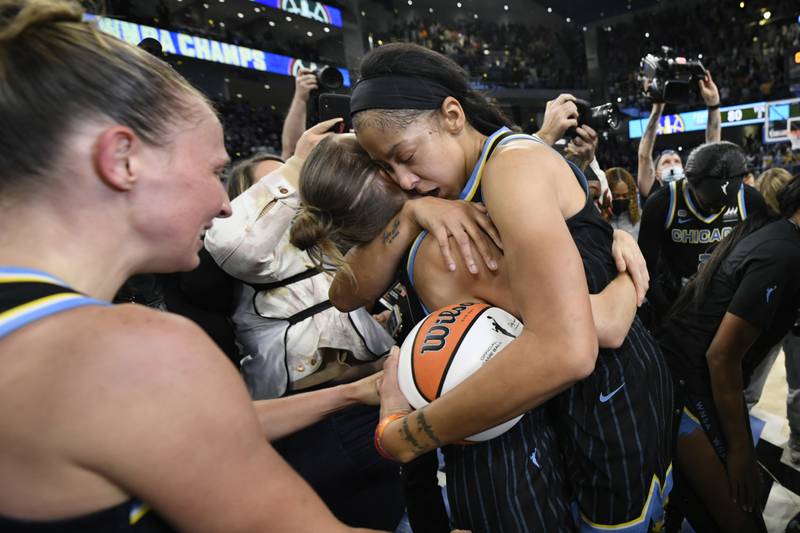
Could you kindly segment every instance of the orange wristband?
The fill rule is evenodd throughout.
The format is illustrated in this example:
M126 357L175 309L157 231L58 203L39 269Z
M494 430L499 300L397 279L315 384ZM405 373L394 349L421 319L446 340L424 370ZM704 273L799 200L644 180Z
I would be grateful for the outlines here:
M374 445L378 453L383 457L389 460L396 461L398 460L386 451L381 442L382 437L385 430L392 422L401 419L410 414L411 411L405 410L401 410L387 415L380 420L376 428L374 436Z

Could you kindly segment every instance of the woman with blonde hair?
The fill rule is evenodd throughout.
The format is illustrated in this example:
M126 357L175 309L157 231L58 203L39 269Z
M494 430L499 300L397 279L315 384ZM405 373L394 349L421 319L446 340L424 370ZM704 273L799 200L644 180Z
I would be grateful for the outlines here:
M613 167L605 171L612 197L612 212L608 222L616 229L624 230L638 240L641 215L638 190L633 176L626 170L620 167Z
M184 318L138 305L109 305L124 280L137 273L188 271L197 267L202 235L216 217L229 217L232 210L219 178L228 161L220 121L204 96L164 62L97 29L83 20L84 11L77 3L51 0L0 0L0 266L0 458L0 531L118 532L349 531L267 442L319 420L323 414L366 399L377 403L374 379L360 393L351 385L253 405L235 370L201 329Z
M772 215L777 216L780 211L777 199L778 192L786 186L792 179L792 175L786 170L782 168L772 168L763 172L756 181L755 187L762 195Z

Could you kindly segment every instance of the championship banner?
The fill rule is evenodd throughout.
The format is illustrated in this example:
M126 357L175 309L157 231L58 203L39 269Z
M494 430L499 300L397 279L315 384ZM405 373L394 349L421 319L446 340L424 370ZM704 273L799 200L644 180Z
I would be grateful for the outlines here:
M326 24L340 28L342 27L342 15L341 10L312 0L251 0L255 2L269 7L314 20L321 23Z
M96 21L99 29L104 32L136 46L145 38L152 38L159 41L164 52L169 54L254 70L289 76L294 76L299 68L317 69L323 66L316 63L232 44L224 43L201 37L101 16L86 15L85 19ZM345 86L350 87L350 77L347 69L336 67L342 74Z

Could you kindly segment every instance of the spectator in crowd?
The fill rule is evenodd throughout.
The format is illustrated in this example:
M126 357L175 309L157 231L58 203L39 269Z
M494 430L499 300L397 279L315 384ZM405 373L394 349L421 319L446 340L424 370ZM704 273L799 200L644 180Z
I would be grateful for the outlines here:
M773 223L764 212L754 214L717 246L707 263L683 290L659 336L675 382L678 405L683 411L677 446L677 463L686 482L676 485L676 499L682 506L694 531L766 531L760 507L760 475L743 393L754 370L794 324L800 300L800 180L794 180L777 194L780 219ZM694 152L687 166L690 172L694 170Z
M335 120L322 123L310 129L297 143L295 155L271 173L263 176L232 201L233 216L216 222L206 235L205 247L223 270L238 281L235 308L232 316L238 341L242 348L241 371L254 400L267 399L351 381L376 372L383 365L379 358L388 352L394 341L364 308L341 314L327 300L332 275L316 267L307 254L289 244L289 229L299 205L296 190L299 170L311 147L334 124ZM313 487L337 517L347 524L392 530L400 520L404 508L398 468L378 455L370 443L379 412L374 408L359 406L349 408L275 444L276 449ZM264 164L256 160L235 165L242 175L257 176Z
M612 197L611 214L609 221L613 228L624 230L637 239L639 235L639 226L641 217L639 203L639 197L634 179L628 171L619 167L613 167L605 171L610 192Z
M412 42L447 55L466 70L474 83L484 86L537 87L549 88L586 87L586 65L582 58L584 47L581 33L570 29L555 29L551 26L541 25L533 27L520 24L500 24L484 21L458 22L447 24L437 21L416 19L403 23L395 24L388 35L377 34L373 38L379 41L397 41Z
M349 531L265 441L287 435L333 411L358 402L376 403L376 379L272 402L250 403L240 379L210 339L196 326L181 317L134 305L108 305L123 281L135 273L189 270L197 266L201 232L217 217L228 217L232 211L218 176L227 162L221 126L206 99L165 63L136 48L103 33L83 20L84 11L76 4L51 0L3 0L0 4L0 69L5 79L0 98L0 159L2 216L0 337L1 403L11 408L0 411L0 461L4 490L0 491L0 529L7 531L232 531Z
M300 68L295 78L295 88L291 102L283 125L282 138L282 151L281 156L285 160L292 156L294 153L297 142L306 128L307 114L309 99L314 91L318 89L318 82L315 74L311 70Z

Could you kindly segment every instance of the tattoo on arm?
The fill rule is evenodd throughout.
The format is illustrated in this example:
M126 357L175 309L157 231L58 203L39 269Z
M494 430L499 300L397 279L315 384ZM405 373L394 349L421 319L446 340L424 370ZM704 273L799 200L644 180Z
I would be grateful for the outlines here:
M403 418L403 423L402 430L404 438L412 447L415 453L419 452L424 451L424 448L416 439L411 433L408 422L409 415Z
M384 231L382 237L384 245L387 245L394 241L399 234L400 219L397 216L392 222L390 228Z
M435 433L429 423L427 423L423 410L417 411L417 420L418 426L420 431L424 432L427 436L437 447L441 447L443 445L441 441Z

